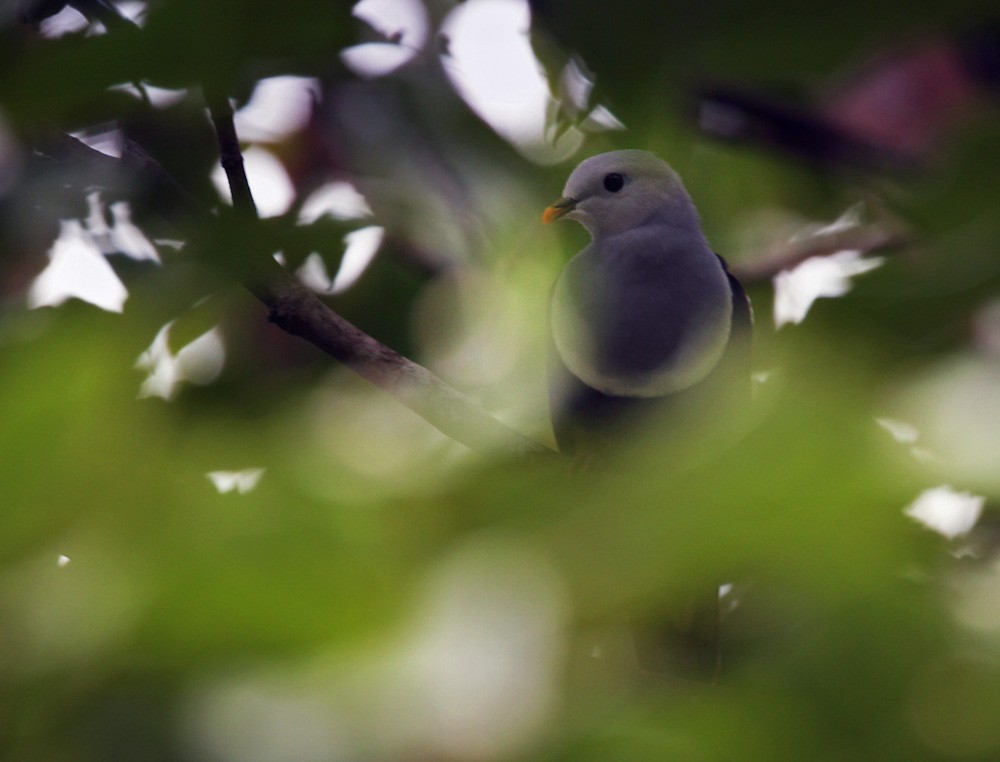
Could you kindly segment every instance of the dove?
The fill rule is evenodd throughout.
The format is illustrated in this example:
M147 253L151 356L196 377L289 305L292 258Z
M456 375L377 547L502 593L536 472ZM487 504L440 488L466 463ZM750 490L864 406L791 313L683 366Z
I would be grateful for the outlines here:
M553 287L550 316L554 371L554 427L558 445L563 452L573 452L575 427L597 428L647 401L663 401L690 391L732 364L742 364L749 385L748 351L752 317L747 294L706 240L696 208L676 172L664 161L644 150L620 150L593 156L583 161L570 175L561 198L544 210L544 223L563 218L577 221L591 234L592 242L567 263Z
M561 197L543 211L544 223L564 218L581 223L593 241L567 263L553 286L550 309L552 425L560 451L585 462L600 459L602 448L627 432L626 425L653 415L666 405L676 405L733 384L750 385L749 347L753 315L745 291L707 241L696 209L677 172L654 154L639 150L620 150L593 156L580 163L569 177ZM666 657L651 657L686 676L712 677L718 666L718 596L715 588L682 613L680 626L671 625Z

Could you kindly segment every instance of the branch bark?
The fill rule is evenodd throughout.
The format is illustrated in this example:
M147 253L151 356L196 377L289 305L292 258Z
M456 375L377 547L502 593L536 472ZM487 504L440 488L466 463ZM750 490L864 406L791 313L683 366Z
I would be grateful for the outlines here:
M211 92L205 87L204 92L219 145L220 163L225 172L232 196L234 209L243 213L249 218L257 218L257 210L245 171L244 161L235 127L233 110L228 98L224 93Z
M557 456L554 451L514 431L487 413L466 395L446 384L424 367L406 358L365 333L333 311L292 276L283 271L252 287L253 292L269 309L269 319L283 330L310 342L372 383L388 392L443 433L473 450L483 453L507 452L515 456Z
M495 452L498 448L516 455L539 455L554 452L510 429L484 411L464 394L448 386L429 371L374 339L337 314L264 253L270 271L243 284L269 308L269 319L288 333L304 338L372 383L387 391L446 435L479 452ZM235 211L252 224L257 223L257 212L246 174L230 102L223 93L205 92L219 144L220 160L229 181Z
M447 436L482 454L507 453L514 456L557 456L556 452L511 429L479 407L472 399L444 383L431 372L374 339L336 313L274 261L270 251L261 245L259 236L248 236L230 245L243 245L237 256L226 257L235 277L269 309L269 320L288 333L303 338L392 395ZM198 203L154 158L137 144L128 140L120 160L105 155L66 135L58 135L46 145L51 156L78 160L97 174L134 175L151 191L159 213L195 242L218 219ZM236 215L256 234L260 219L247 178L228 94L203 88L218 140L221 164L227 175ZM110 29L141 33L137 27L105 0L67 0L83 14L101 21ZM63 6L46 0L22 0L21 19L35 23Z
M557 452L505 426L464 394L446 384L427 369L387 347L341 317L277 263L261 242L257 210L246 174L231 105L227 93L203 87L219 146L219 157L233 197L233 210L251 234L226 243L241 250L224 258L231 266L231 274L268 308L270 321L288 333L305 339L375 385L387 391L445 435L482 454L504 453L517 457L557 457ZM38 151L57 159L75 161L97 176L125 182L137 178L156 202L156 211L194 243L204 243L218 218L198 203L153 157L134 141L127 141L120 159L106 155L65 134L55 134ZM106 0L19 0L18 15L24 23L38 23L69 3L89 19L101 21L111 31L141 33L137 26Z
M872 222L837 231L811 235L766 249L759 256L730 263L730 270L745 286L768 282L781 272L792 268L810 258L831 255L843 250L855 250L866 254L877 250L884 252L900 248L912 241L912 234L901 222L887 215L881 215Z
M558 457L555 451L515 431L484 411L474 400L442 381L427 369L392 350L344 319L273 260L268 251L251 246L238 254L252 265L233 276L268 308L270 321L291 335L305 339L370 382L388 392L444 434L481 454L508 454L513 457ZM59 134L38 147L41 152L57 160L78 162L97 176L137 179L157 202L155 211L196 244L198 233L217 219L197 202L153 157L134 141L127 141L120 159L98 152L70 135ZM242 198L243 212L250 212L253 198L234 194L234 198ZM256 225L255 209L252 217L242 220L249 225ZM244 175L241 160L236 172Z

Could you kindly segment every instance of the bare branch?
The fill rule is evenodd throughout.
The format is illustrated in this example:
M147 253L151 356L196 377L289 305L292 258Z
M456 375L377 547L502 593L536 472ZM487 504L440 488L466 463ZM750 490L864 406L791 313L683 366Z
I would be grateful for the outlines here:
M431 372L388 348L341 317L276 263L256 233L259 221L234 123L233 110L226 93L205 86L205 96L218 139L221 163L229 180L234 210L251 230L238 241L227 242L241 250L224 258L231 264L230 273L268 307L271 321L287 332L305 339L371 382L390 393L440 431L473 450L483 453L506 452L516 456L556 455L555 451L510 429L480 408L472 399L444 383ZM117 179L123 174L136 176L157 201L155 210L198 244L218 218L207 211L150 155L135 142L127 141L121 159L106 156L65 134L50 140L47 153L53 157L80 161L98 174ZM67 0L89 18L96 18L115 29L139 30L106 0ZM27 0L21 16L38 20L56 11L61 5Z
M523 437L505 426L476 405L470 398L445 384L428 370L406 358L368 335L333 311L284 270L274 266L265 277L255 276L252 283L244 283L270 310L269 319L288 333L306 339L374 384L396 396L401 402L450 437L476 451L487 452L501 448L522 455L550 452L533 440ZM243 158L235 127L232 107L227 97L219 93L205 92L220 148L220 160L228 178L235 210L256 222L257 212L245 171Z
M820 233L784 242L766 249L757 256L731 263L730 271L746 285L768 282L779 273L813 257L826 256L845 250L852 250L864 253L897 249L912 241L912 236L908 229L899 221L884 214L873 222L827 233Z
M235 209L252 217L257 218L257 210L245 171L243 157L234 123L234 112L226 94L211 92L206 89L205 95L217 137L220 153L220 162L226 174Z
M446 384L428 370L377 341L330 309L314 294L283 270L255 288L255 294L270 310L269 319L288 333L304 338L372 383L390 393L444 434L478 452L508 452L516 456L555 455L554 451L512 430L488 414L467 396Z
M556 456L553 450L511 429L487 413L470 398L445 383L428 370L377 341L340 316L274 261L266 250L250 248L238 254L252 262L252 266L238 276L243 283L269 310L269 319L285 331L308 341L375 385L388 392L447 436L480 453L507 453L515 457ZM54 136L41 150L55 159L79 161L99 176L130 174L155 194L158 202L154 210L188 237L196 238L198 230L215 220L158 162L134 142L128 141L120 159L102 154L68 135Z

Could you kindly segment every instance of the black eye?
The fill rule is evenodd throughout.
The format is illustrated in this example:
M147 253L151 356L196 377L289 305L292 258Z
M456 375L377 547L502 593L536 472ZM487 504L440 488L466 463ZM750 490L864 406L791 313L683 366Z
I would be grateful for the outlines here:
M610 173L603 178L603 187L608 191L614 193L619 191L624 186L625 180L624 175L617 173Z

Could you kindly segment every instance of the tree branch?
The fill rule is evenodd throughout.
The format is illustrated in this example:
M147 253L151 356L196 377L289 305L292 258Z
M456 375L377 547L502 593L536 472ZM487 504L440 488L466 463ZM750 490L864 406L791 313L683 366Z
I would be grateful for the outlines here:
M513 430L483 410L473 399L446 384L427 369L377 341L340 316L284 269L260 247L238 252L252 263L237 279L269 309L269 320L289 334L305 339L367 380L386 391L447 436L482 454L508 453L516 457L557 456L553 450ZM126 141L120 160L95 150L73 137L63 134L54 137L38 149L55 159L76 161L97 175L130 175L141 182L157 200L155 211L197 244L198 232L217 221L154 158L133 141ZM244 174L241 161L236 172Z
M304 338L372 383L388 392L443 433L473 450L483 453L506 451L516 456L555 455L554 451L512 430L491 416L465 395L444 383L427 369L403 356L366 334L332 310L284 270L253 288L254 292L269 309L269 319L288 333Z
M276 262L261 241L257 209L247 178L230 102L225 92L203 87L219 146L220 161L228 179L235 212L251 234L225 242L238 251L226 257L232 274L269 309L271 322L288 333L305 339L372 383L391 394L441 432L474 451L486 454L505 452L515 456L556 456L556 452L514 431L484 411L472 399L444 383L431 372L375 340L332 310ZM204 243L219 219L201 206L152 156L136 143L128 139L120 159L108 156L63 133L50 138L39 150L57 159L77 161L92 174L126 180L133 176L140 180L156 201L154 210L195 243ZM20 0L17 13L24 23L37 23L60 10L67 2L89 18L102 21L109 30L139 32L138 28L106 0Z
M303 338L392 395L440 431L473 450L483 453L507 452L516 456L557 455L554 451L510 429L480 408L472 399L444 383L431 372L378 342L329 308L317 296L276 263L257 235L227 243L244 246L236 255L227 257L233 275L268 308L270 320L288 333ZM48 144L50 156L75 159L99 174L120 175L123 168L141 180L157 200L156 211L196 243L218 219L202 207L154 158L133 141L127 141L120 160L105 155L66 135L59 135ZM226 93L203 87L218 141L221 163L228 177L234 210L256 235L259 221L235 127L233 110ZM81 12L119 30L139 30L106 0L67 0ZM25 0L19 10L23 20L37 22L61 8L63 4L36 0Z
M448 436L476 451L491 452L499 447L520 455L553 452L508 428L484 411L465 395L447 385L425 368L409 360L365 333L333 311L265 254L270 273L261 273L243 284L269 308L269 320L289 333L304 338L372 383L396 396L401 402ZM257 211L245 170L230 102L224 94L205 92L219 144L221 163L227 175L236 212L257 224Z
M234 123L234 112L227 96L223 93L211 92L205 87L205 96L218 141L220 154L220 163L226 174L232 197L234 209L253 218L257 218L257 210L245 171L243 157Z
M873 222L827 233L814 234L767 248L759 255L752 258L730 263L730 271L745 285L768 282L779 273L792 268L809 258L831 255L844 250L860 251L865 254L878 250L890 250L899 248L912 241L912 235L902 223L886 215L882 215Z

